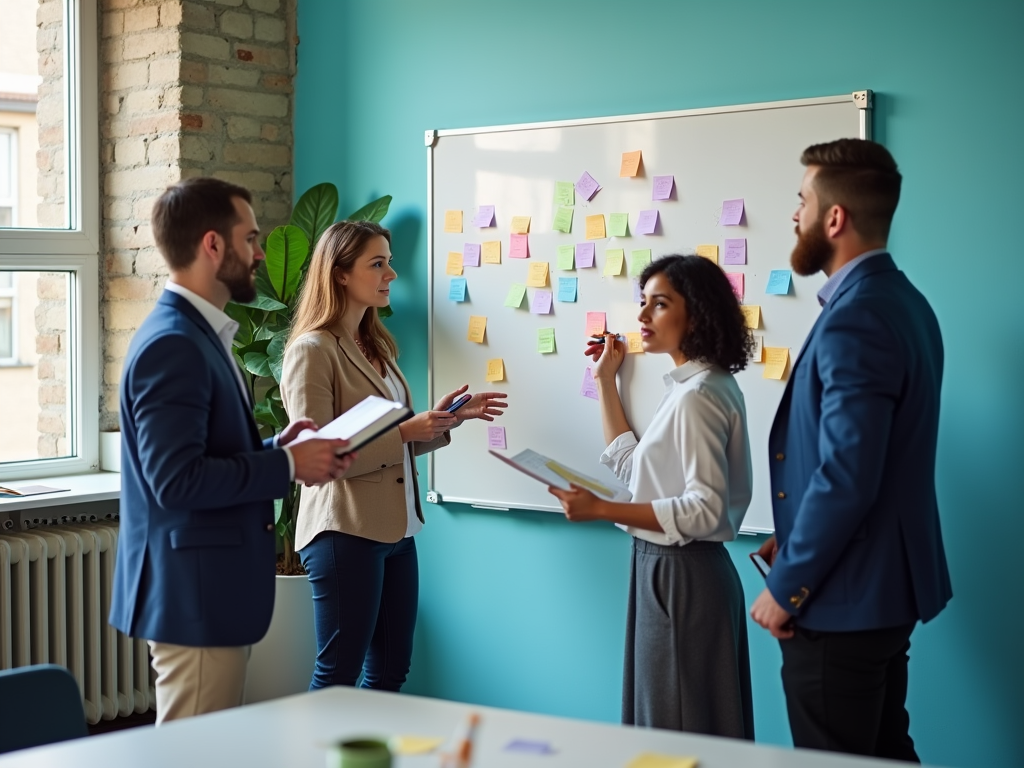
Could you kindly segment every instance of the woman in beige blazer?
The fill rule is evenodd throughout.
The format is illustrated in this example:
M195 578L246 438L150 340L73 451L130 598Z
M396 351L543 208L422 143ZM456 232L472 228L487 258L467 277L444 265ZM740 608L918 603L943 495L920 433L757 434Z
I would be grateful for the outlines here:
M331 483L302 489L297 520L296 545L312 586L318 651L310 689L336 684L354 685L362 670L362 687L399 691L410 667L418 598L418 569L414 535L423 527L414 457L449 444L452 429L469 417L492 421L506 406L502 392L478 393L453 415L444 410L469 388L464 386L440 399L433 410L421 412L362 448L348 470ZM390 232L372 222L342 222L332 225L322 236L312 256L285 356L280 393L291 418L308 418L323 426L371 394L412 405L407 382L396 365L397 344L378 317L377 308L388 306L390 284L397 276L391 265Z

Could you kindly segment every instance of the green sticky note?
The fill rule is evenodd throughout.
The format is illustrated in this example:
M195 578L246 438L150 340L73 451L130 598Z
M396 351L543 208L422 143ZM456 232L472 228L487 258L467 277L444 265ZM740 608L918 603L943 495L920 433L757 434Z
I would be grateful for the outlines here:
M623 237L627 236L628 228L628 214L624 213L610 213L609 218L608 235Z
M630 276L639 276L643 270L652 260L652 253L650 249L644 249L631 251L629 272Z
M555 353L555 328L538 328L537 349L538 352L544 354Z
M553 224L553 229L560 232L569 233L571 230L573 214L573 209L568 207L560 206L557 210Z
M573 270L574 266L574 245L560 245L557 249L557 268L560 270Z
M510 288L504 303L505 307L519 308L526 294L526 288L525 284L514 283Z
M554 204L560 206L574 206L574 186L573 182L567 182L559 181L555 183Z

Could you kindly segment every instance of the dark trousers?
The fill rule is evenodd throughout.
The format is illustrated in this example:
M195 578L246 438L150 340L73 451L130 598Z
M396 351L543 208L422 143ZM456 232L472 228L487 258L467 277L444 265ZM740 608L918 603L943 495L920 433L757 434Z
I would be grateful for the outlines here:
M410 667L418 598L418 560L413 536L392 544L378 542L347 534L329 531L320 534L299 552L313 590L317 655L310 690L336 685L355 686L361 671L364 676L360 687L398 692L405 681Z
M913 625L858 632L820 632L797 627L794 637L780 641L783 658L782 677L794 746L915 762L920 762L909 734L909 715L905 707L908 682L909 640Z

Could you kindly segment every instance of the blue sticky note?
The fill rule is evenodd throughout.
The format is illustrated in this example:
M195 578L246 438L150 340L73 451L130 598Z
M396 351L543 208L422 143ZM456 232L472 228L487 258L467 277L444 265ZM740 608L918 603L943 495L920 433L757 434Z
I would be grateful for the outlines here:
M453 277L450 281L449 300L457 302L464 302L466 299L467 285L467 279L464 277Z
M575 302L577 297L577 278L567 277L558 277L558 301L563 302Z
M765 292L766 294L783 295L788 295L790 288L792 275L791 270L771 270Z

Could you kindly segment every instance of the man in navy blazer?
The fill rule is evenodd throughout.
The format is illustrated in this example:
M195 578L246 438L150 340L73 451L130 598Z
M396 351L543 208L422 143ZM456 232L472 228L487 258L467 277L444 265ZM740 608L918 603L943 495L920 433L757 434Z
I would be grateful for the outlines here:
M801 159L806 168L796 215L798 242L791 257L792 269L803 276L822 271L829 277L818 296L823 309L793 367L768 440L775 534L760 550L772 566L765 589L751 609L752 618L780 639L787 706L794 745L919 762L911 736L906 708L909 638L917 622L935 618L952 596L940 527L934 480L943 358L940 328L927 300L896 267L885 248L902 178L888 150L870 141L845 139L808 148Z
M276 439L260 440L245 382L229 351L237 325L223 311L229 299L245 302L255 299L254 272L263 255L248 190L219 180L199 177L169 187L154 205L152 220L155 239L171 273L162 295L131 341L121 380L122 481L119 540L109 623L127 635L149 639L156 673L157 723L242 704L248 647L267 633L274 602L275 551L273 499L284 497L292 480L318 485L340 475L353 459L336 455L347 441L314 439L289 445L301 430L316 426L307 420L291 423Z

